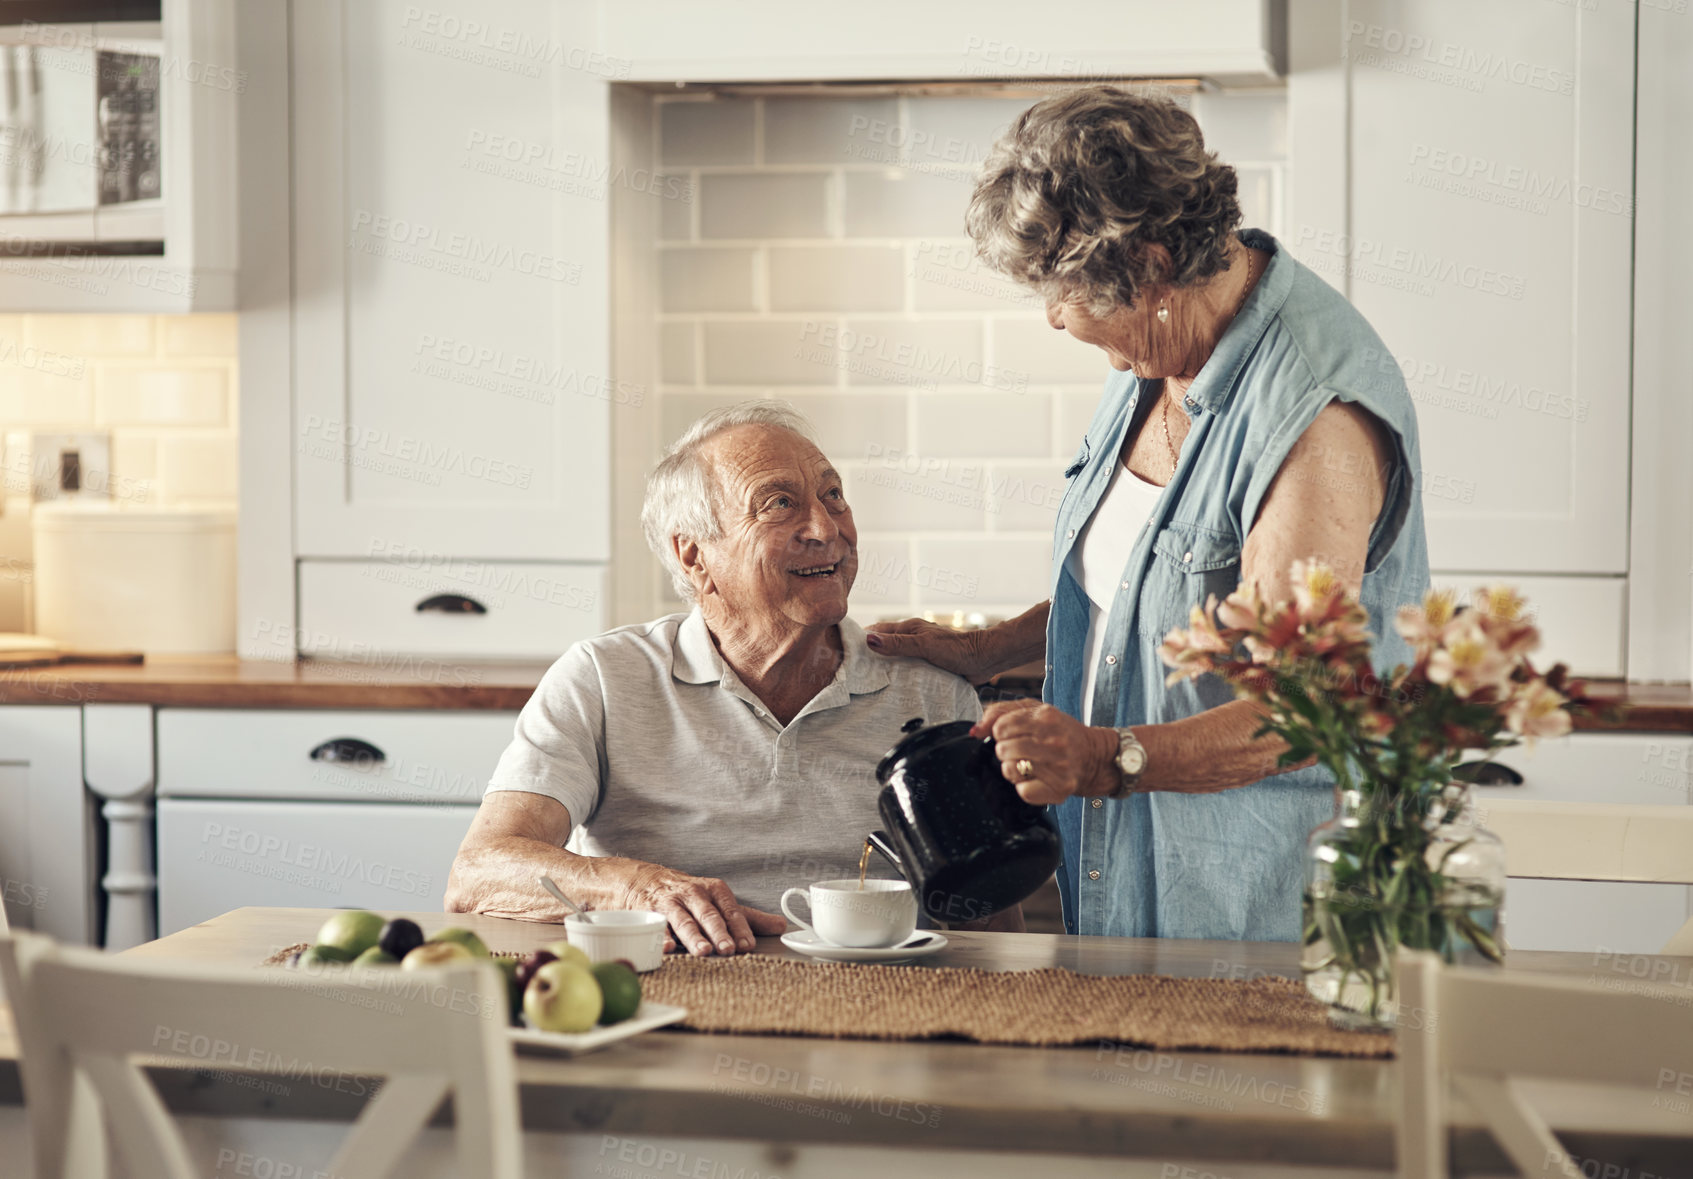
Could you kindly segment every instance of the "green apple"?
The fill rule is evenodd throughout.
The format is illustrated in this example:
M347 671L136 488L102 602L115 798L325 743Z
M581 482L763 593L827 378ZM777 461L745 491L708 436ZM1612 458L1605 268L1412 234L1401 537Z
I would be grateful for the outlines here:
M553 954L558 961L572 963L588 969L592 964L586 952L578 946L572 944L566 940L558 940L541 948Z
M400 960L377 946L372 946L352 960L351 966L359 967L382 966L394 966L399 964Z
M334 946L346 952L349 958L355 958L376 943L386 920L380 915L372 912L359 910L345 910L337 912L325 922L318 932L316 943L321 946Z
M471 930L461 927L449 927L438 932L430 937L427 941L437 943L455 943L461 945L476 957L487 958L491 956L487 947L480 937Z
M338 946L332 945L313 945L301 952L295 960L296 967L311 970L319 970L326 966L343 965L349 962L352 956Z
M602 1024L613 1024L631 1018L641 1004L641 985L637 974L627 963L620 961L608 961L593 966L591 972L602 991L604 1006L598 1021Z
M401 969L424 969L451 965L461 962L472 962L477 960L475 955L463 945L452 941L440 942L427 942L411 951L400 963Z
M598 982L590 971L573 963L555 960L542 965L535 973L524 993L523 1012L529 1027L551 1032L578 1033L593 1029L600 1017L603 1006L603 996Z

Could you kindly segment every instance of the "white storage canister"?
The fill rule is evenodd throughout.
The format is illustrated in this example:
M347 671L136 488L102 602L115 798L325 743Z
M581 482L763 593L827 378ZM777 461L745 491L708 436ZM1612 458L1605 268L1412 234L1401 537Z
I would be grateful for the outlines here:
M233 509L125 507L37 503L33 516L35 631L71 649L132 650L163 654L211 654L233 652L236 641L235 601L236 515Z

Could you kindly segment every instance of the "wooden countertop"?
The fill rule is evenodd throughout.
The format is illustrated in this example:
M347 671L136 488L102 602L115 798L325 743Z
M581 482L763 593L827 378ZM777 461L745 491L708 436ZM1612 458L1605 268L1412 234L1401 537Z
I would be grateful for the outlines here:
M412 656L371 663L303 659L290 663L219 657L154 656L139 664L73 664L0 671L0 704L142 703L184 707L373 709L518 710L528 700L550 662L467 662ZM1578 731L1693 732L1693 686L1686 684L1635 684L1611 680L1588 682L1593 695L1624 709L1618 722L1579 721ZM1039 695L1041 666L1035 664L1001 675L982 688L985 699Z
M1397 1074L1394 1062L1215 1053L1150 1053L1108 1045L1037 1049L952 1042L889 1043L659 1031L574 1059L518 1056L524 1125L533 1130L972 1150L976 1149L1391 1169ZM1296 946L1289 944L1136 940L1023 934L949 933L950 947L920 964L1016 971L1054 965L1097 974L1149 972L1190 976L1297 974ZM1536 1088L1532 1095L1578 1157L1627 1160L1634 1173L1693 1174L1693 1148L1684 1114L1651 1107L1651 1092L1596 1096L1592 1091ZM241 909L128 952L139 957L250 968L280 947L308 939L331 909ZM283 1097L191 1070L152 1070L166 1103L178 1113L350 1120L361 1100L333 1088L294 1084ZM474 916L410 913L427 931L456 923L473 927L495 950L525 950L554 939L558 927ZM1453 1174L1510 1170L1490 1137L1462 1107L1454 1109ZM1604 968L1591 954L1513 953L1508 970L1590 977ZM0 1102L17 1101L12 1045L0 1041ZM1659 977L1688 979L1693 959L1664 959ZM757 952L791 956L776 939L761 939ZM1665 1019L1683 1019L1681 1007L1666 1003ZM899 1117L921 1105L939 1116ZM1226 1095L1211 1082L1229 1077Z
M215 657L154 656L139 664L65 664L0 672L0 704L141 703L188 707L272 708L520 710L550 664L546 662L463 662L411 655L374 663L304 659L291 662Z

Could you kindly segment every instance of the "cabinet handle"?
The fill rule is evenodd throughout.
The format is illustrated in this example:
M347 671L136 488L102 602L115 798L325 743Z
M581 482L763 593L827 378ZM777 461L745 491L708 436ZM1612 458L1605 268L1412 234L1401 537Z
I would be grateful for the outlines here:
M309 755L311 759L331 763L350 763L360 767L380 765L385 762L385 754L380 748L362 739L351 737L339 737L325 741L312 749Z
M464 595L443 592L420 601L414 609L418 612L430 612L475 614L479 615L487 613L487 608L476 600Z
M1453 779L1478 786L1523 786L1525 779L1520 772L1502 763L1483 760L1460 764L1453 769Z

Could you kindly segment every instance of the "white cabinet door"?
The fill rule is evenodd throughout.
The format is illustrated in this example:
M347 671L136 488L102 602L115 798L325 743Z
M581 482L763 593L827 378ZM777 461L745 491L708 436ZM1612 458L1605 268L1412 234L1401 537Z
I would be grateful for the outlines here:
M46 706L24 705L0 707L0 866L0 894L8 921L16 927L34 929L79 945L95 941L95 804L83 784L82 747L82 709L75 704Z
M293 8L292 49L295 269L295 490L299 557L343 557L409 550L457 557L605 561L609 554L609 407L620 394L609 379L608 189L623 179L609 168L608 86L590 64L591 7L538 0L460 1L422 7L399 0L299 0Z
M440 906L453 858L475 812L476 807L162 799L157 806L160 936L243 906L365 908L380 912L430 910ZM311 941L316 931L307 928L298 940Z
M1296 185L1340 184L1345 202L1302 192L1289 233L1296 254L1343 289L1376 328L1409 382L1421 429L1431 561L1436 570L1620 575L1627 569L1634 10L1629 4L1475 3L1471 0L1352 0L1340 29L1350 107L1344 132L1332 140L1296 135L1296 149L1345 145L1349 163L1343 175L1309 154L1294 161ZM1320 124L1333 114L1330 106L1310 101L1292 114Z
M1543 801L1688 806L1693 785L1693 738L1675 734L1580 734L1557 740L1539 742L1534 750L1519 747L1504 751L1496 759L1523 775L1522 786L1477 789L1478 818L1485 827L1487 801L1493 797ZM1689 917L1689 888L1680 885L1521 879L1508 882L1505 917L1506 938L1511 948L1592 953L1657 953Z

